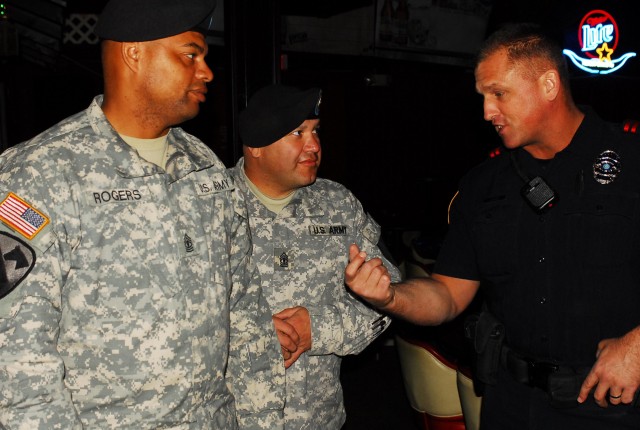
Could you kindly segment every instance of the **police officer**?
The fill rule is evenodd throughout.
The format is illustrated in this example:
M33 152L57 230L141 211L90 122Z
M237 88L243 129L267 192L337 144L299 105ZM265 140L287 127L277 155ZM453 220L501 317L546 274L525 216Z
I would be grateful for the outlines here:
M196 115L214 76L204 60L208 49L204 34L210 26L215 0L112 0L106 5L95 31L102 40L105 94L96 97L86 109L29 140L8 150L0 157L0 349L0 424L7 428L54 429L189 429L282 428L282 396L278 391L285 379L270 313L261 298L257 272L247 263L250 246L245 210L222 163L204 143L175 126Z
M380 227L364 211L359 201L344 186L316 176L321 160L321 149L319 133L321 93L317 88L303 89L277 84L257 90L238 119L244 155L230 171L238 188L246 198L253 241L253 256L259 269L264 293L275 316L277 331L298 339L297 347L291 350L291 358L287 360L285 420L285 428L335 430L341 428L346 418L340 381L341 356L360 352L388 326L389 320L348 293L344 283L344 268L348 261L348 245L357 242L373 256L382 256L377 246L380 236ZM385 259L394 280L399 280L399 272Z
M418 323L434 325L454 318L467 307L482 284L487 309L476 327L493 327L474 341L480 357L494 356L495 368L479 367L488 380L483 399L481 422L482 429L640 429L640 410L633 404L640 381L640 260L640 145L619 127L602 121L591 109L575 106L570 92L568 74L560 47L536 25L516 24L497 31L483 45L475 71L476 88L484 100L484 114L502 140L508 154L484 162L466 175L452 204L450 229L437 261L432 279L391 284L380 261L364 262L364 254L353 246L346 278L350 287L380 308ZM494 338L505 337L500 351L487 351L483 349Z

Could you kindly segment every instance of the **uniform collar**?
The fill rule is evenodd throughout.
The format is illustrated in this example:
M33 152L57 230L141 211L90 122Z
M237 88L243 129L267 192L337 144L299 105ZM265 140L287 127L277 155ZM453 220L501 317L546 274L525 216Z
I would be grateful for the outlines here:
M92 128L102 139L96 139L102 147L95 148L108 153L113 160L115 169L119 176L127 178L142 177L163 173L161 168L139 156L136 150L123 141L107 119L102 110L103 95L97 95L87 109L87 115ZM173 127L169 133L166 172L169 176L170 182L174 182L192 172L205 169L213 165L212 157L206 152L204 146L201 142L178 127Z
M317 193L312 192L316 186L315 183L298 189L289 204L285 206L278 216L286 218L295 217L314 217L323 216L325 212L323 204ZM246 182L244 171L244 159L242 156L236 164L236 179L237 185L248 197L255 204L259 205L259 210L262 217L269 213L272 218L275 214L267 209L250 190Z
M582 121L571 140L569 145L555 155L554 160L563 158L567 156L574 156L583 157L589 160L593 158L594 146L594 142L597 142L597 147L599 148L603 139L606 124L595 112L590 106L579 106L580 110L584 113L584 117ZM530 164L534 159L525 149L521 148L517 151L520 153L519 158L525 160L529 160Z
M603 138L606 123L599 117L591 107L585 106L580 106L580 110L584 113L584 118L573 137L569 145L564 150L559 152L556 156L564 153L581 155L589 158L593 158L593 142L601 142Z

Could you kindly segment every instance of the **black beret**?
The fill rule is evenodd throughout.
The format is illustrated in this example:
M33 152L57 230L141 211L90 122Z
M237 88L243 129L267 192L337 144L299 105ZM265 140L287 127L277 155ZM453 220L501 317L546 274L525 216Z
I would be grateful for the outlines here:
M261 89L254 94L249 101L246 109L239 114L239 135L244 145L255 148L268 146L285 136L307 119L318 118L320 112L321 90L317 88L301 89L280 84L276 84Z
M188 31L198 31L205 33L209 29L216 4L216 0L109 0L98 19L95 29L95 33L99 38L124 42L140 42L159 39L176 35Z

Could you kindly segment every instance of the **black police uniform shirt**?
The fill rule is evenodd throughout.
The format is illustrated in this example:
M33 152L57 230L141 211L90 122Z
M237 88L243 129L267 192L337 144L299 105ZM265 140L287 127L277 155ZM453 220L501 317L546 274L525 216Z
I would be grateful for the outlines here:
M504 323L506 331L505 341L513 349L533 359L548 360L575 366L590 366L594 361L598 342L602 339L621 336L640 324L640 246L639 242L640 142L635 136L623 133L622 128L604 122L587 108L585 118L568 146L551 160L537 160L521 149L514 151L520 168L529 177L541 176L558 194L556 205L542 213L536 213L519 193L524 183L512 165L509 154L490 159L470 171L461 182L458 195L452 204L450 229L436 264L435 272L448 276L481 281L481 289L490 310ZM617 154L619 172L610 183L601 184L594 177L594 164L602 164L602 153L608 150Z

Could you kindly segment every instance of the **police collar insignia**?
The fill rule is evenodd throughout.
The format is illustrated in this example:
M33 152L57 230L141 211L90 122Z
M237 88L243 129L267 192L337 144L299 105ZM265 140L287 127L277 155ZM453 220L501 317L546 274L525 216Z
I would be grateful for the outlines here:
M615 152L611 150L606 150L598 156L593 165L593 173L596 181L601 184L609 184L614 181L617 175L621 173L621 163L619 155Z
M0 299L4 297L14 290L32 269L35 263L36 257L34 250L24 242L18 238L4 232L0 232Z
M34 208L24 200L10 192L1 204L0 202L0 220L17 232L29 239L32 239L48 224L49 220L45 215Z

